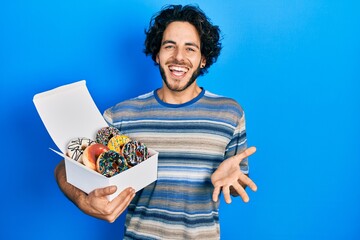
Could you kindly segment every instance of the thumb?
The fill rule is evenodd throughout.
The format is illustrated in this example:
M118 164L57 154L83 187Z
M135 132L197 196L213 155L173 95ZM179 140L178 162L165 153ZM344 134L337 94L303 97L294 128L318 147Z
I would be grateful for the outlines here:
M250 147L246 149L242 152L234 156L233 156L239 163L244 159L250 156L256 152L256 148L254 147Z
M94 195L97 197L104 197L108 195L110 195L116 192L117 188L116 186L110 186L108 187L96 189L94 191Z

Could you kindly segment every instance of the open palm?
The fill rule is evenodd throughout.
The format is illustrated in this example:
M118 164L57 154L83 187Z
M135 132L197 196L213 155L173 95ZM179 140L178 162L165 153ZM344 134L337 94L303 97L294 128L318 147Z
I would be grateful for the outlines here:
M240 167L240 163L242 160L255 153L256 149L255 147L250 147L241 153L231 157L223 161L212 175L211 178L212 183L214 186L213 197L213 201L217 201L220 193L222 190L226 203L231 203L231 198L230 194L232 189L239 195L240 195L244 202L248 202L249 200L248 194L246 193L245 188L247 186L254 191L257 191L257 186L248 176L241 172Z

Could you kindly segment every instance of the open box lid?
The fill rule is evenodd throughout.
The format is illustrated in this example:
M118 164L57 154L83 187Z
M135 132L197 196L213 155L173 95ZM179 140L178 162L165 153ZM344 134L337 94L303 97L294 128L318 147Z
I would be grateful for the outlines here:
M93 139L98 129L108 125L99 111L86 86L86 81L82 80L71 84L66 85L44 92L35 95L33 101L40 116L49 134L59 149L64 153L68 143L72 138L81 137L85 137Z
M108 125L96 106L86 86L85 80L77 82L59 87L52 90L34 95L33 101L40 116L47 130L55 143L62 153L52 150L65 158L66 179L69 183L87 193L89 193L95 189L113 185L117 185L117 192L107 196L108 200L112 201L121 191L130 186L138 191L153 182L157 180L158 153L149 148L150 157L145 161L118 174L112 177L108 178L78 162L73 160L65 155L66 148L68 143L72 138L85 137L94 139L98 130Z

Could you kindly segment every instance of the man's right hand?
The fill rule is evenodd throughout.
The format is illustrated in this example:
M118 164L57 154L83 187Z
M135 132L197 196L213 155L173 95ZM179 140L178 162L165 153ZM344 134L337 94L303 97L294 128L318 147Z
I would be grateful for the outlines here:
M107 200L107 195L110 195L116 192L116 186L110 186L108 187L96 189L87 195L82 195L83 197L78 199L78 207L85 213L94 217L105 220L111 223L115 221L125 210L128 206L135 195L135 190L131 188L124 189L120 194L111 201Z
M96 189L88 194L85 193L79 189L70 184L66 180L66 176L64 160L58 164L55 170L55 177L58 184L63 193L80 209L85 213L89 215L112 223L123 213L128 206L135 195L135 190L131 188L127 188L123 190L120 194L111 201L107 200L107 196L115 193L117 189L116 186L111 186L103 188Z

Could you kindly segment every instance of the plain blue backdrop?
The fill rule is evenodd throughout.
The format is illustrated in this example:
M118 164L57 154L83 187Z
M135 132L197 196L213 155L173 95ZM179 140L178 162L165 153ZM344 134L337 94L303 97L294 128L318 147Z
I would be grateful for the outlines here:
M197 3L222 30L224 48L220 57L207 74L199 79L200 85L213 92L235 98L246 111L249 145L257 146L258 152L250 158L252 179L258 184L258 193L249 192L251 201L245 205L239 198L229 205L221 202L222 239L360 239L360 149L359 145L360 99L360 11L358 1L306 0L287 1L283 0L240 0L218 1L200 0L198 1L173 1L172 3ZM153 90L161 85L158 70L150 59L143 55L144 30L148 25L150 17L169 1L117 1L113 0L93 1L78 0L72 1L15 0L2 2L0 9L0 83L2 167L1 176L0 239L121 239L124 215L112 224L85 215L63 196L54 181L53 170L61 158L47 149L55 146L36 112L32 99L35 94L58 86L85 79L91 93L101 112L119 101Z

